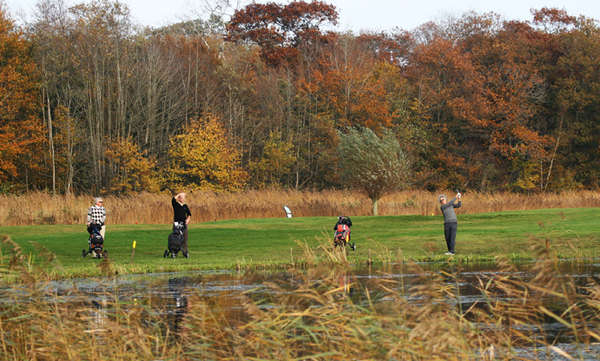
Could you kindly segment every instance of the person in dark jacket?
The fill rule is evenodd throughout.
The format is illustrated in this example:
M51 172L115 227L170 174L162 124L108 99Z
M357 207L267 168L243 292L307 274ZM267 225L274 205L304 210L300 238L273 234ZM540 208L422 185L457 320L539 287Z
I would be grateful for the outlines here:
M186 194L182 192L176 195L172 199L172 205L174 213L174 221L183 225L183 231L184 239L182 247L182 252L185 258L189 258L188 247L188 225L191 219L191 213L188 206L185 202L185 198Z
M457 193L456 197L448 201L445 195L440 195L439 200L441 205L440 207L444 217L444 233L448 251L445 255L455 255L455 244L457 228L457 217L454 208L460 208L462 204L461 199L461 194ZM456 203L457 199L459 201Z

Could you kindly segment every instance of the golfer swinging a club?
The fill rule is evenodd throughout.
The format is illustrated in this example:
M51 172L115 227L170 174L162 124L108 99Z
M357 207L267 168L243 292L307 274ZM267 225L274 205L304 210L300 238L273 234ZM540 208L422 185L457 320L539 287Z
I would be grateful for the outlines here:
M448 202L447 197L443 194L439 196L439 200L441 205L441 210L443 214L444 218L444 233L448 251L444 254L448 255L455 255L455 244L457 228L457 217L454 208L460 208L462 203L461 202L461 194L457 193L455 198L454 198ZM457 201L458 199L458 203L454 203Z

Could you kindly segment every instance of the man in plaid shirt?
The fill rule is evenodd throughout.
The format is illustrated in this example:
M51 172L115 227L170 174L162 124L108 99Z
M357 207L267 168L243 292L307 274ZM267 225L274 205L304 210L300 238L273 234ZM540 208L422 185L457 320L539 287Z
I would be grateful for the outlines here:
M101 226L100 233L103 239L105 235L105 227L106 211L103 205L103 199L98 197L94 199L94 205L88 209L87 220L88 232L91 225L94 224Z

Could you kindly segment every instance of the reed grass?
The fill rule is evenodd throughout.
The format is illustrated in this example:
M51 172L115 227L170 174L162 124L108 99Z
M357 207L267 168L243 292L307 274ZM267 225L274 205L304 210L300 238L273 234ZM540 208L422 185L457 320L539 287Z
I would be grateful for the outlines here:
M318 192L286 190L258 190L235 193L196 192L188 195L187 201L192 213L194 222L202 222L229 219L284 217L283 205L288 205L295 216L335 216L343 214L351 216L362 216L371 215L371 201L364 195L350 191L322 191ZM0 225L81 224L85 223L88 207L92 204L93 195L60 195L54 196L44 192L34 192L21 195L0 195ZM600 207L600 193L593 191L567 191L562 193L526 194L465 192L464 201L468 206L458 211L465 214L475 213L552 208L575 208ZM105 196L105 206L108 212L107 222L111 224L163 224L170 223L173 215L169 195L161 194L140 193L126 196ZM437 194L423 191L403 191L384 196L379 203L379 215L431 215L440 214Z
M414 287L407 288L399 278L384 272L362 284L348 276L349 268L338 255L322 255L333 250L318 247L307 249L306 259L319 255L332 261L328 265L300 270L291 270L286 282L265 284L267 296L256 297L250 291L237 298L193 295L182 305L168 307L165 300L149 294L134 301L121 299L108 290L102 297L103 301L92 304L76 290L53 295L44 282L31 282L4 294L0 307L0 360L54 360L75 359L98 360L393 360L528 360L564 358L569 360L594 359L600 351L592 346L600 340L600 288L595 278L580 282L559 272L559 260L548 242L531 242L532 252L536 252L538 260L529 279L522 278L515 272L515 265L502 257L496 260L499 272L479 277L479 291L483 299L464 310L452 300L459 299L460 265L439 271L428 271L415 264L405 264L406 270L421 277ZM32 269L25 258L16 256L8 268L32 280L45 278ZM544 326L550 322L562 325L560 335L546 333Z

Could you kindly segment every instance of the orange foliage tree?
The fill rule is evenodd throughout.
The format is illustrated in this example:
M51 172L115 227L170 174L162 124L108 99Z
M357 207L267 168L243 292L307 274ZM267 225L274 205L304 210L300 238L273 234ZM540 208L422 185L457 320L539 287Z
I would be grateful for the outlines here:
M38 96L39 86L36 67L30 56L30 45L19 31L15 30L13 23L7 16L0 3L0 181L19 185L22 189L32 184L39 187L43 181L40 170L44 153L40 151L44 141L42 126L38 116L39 107Z
M335 120L335 126L339 127L356 126L365 126L375 129L382 126L389 127L392 119L385 86L387 75L387 69L384 62L380 61L360 42L350 35L343 35L333 39L310 78L301 80L304 81L308 80L312 83L300 83L308 94L309 89L312 96L316 97L315 101L321 104L320 113L327 114Z
M600 28L597 21L583 16L578 17L570 16L563 10L543 8L534 12L533 26L536 37L530 47L535 49L538 66L546 81L546 97L538 117L539 127L553 137L552 149L546 163L544 189L587 188L600 188L600 159L597 155L600 150L600 94L600 35Z
M482 146L480 132L470 132L471 124L476 125L484 111L482 94L482 76L476 70L469 55L462 52L460 48L452 41L439 37L428 43L416 46L406 70L407 76L413 87L412 113L419 115L425 127L429 128L432 139L431 145L422 156L426 160L421 169L416 169L417 174L422 174L420 181L429 189L465 186L473 173L478 172L485 162L477 157ZM482 151L482 157L488 154Z
M233 40L249 40L258 44L261 48L261 54L266 63L275 66L295 58L299 53L298 46L303 42L312 42L325 40L326 36L322 34L319 28L322 24L327 23L335 24L338 16L334 6L321 1L313 1L309 3L304 1L293 1L286 5L280 5L272 2L264 4L253 3L235 12L227 25L228 39Z
M530 42L531 34L518 23L505 23L502 29L493 36L480 37L480 41L472 47L464 50L473 52L473 63L484 79L483 94L485 112L477 125L489 135L489 139L484 143L492 154L499 160L501 169L505 170L503 177L510 190L527 191L539 189L543 186L540 173L540 163L547 158L552 138L538 131L535 117L544 97L544 80L539 71L535 54Z
M417 46L411 58L408 74L415 88L417 103L425 106L425 116L435 135L434 145L431 151L429 165L433 170L428 181L433 188L456 188L473 187L485 190L492 181L506 190L528 191L542 188L542 178L539 170L542 162L547 159L553 139L537 128L536 115L544 96L544 80L536 66L536 57L531 46L532 30L514 23L505 23L501 25L488 16L466 16L451 27L454 32L436 34L431 41Z

